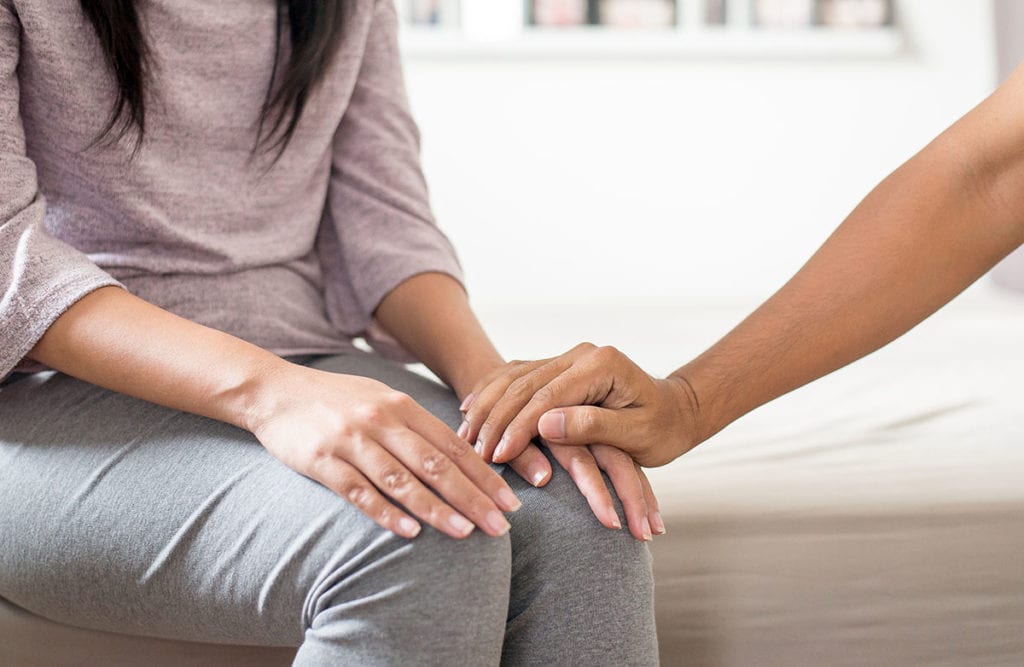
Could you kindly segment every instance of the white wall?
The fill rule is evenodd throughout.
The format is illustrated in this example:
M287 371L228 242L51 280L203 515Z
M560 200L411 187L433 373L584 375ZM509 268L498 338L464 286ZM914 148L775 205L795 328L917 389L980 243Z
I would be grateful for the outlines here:
M658 304L722 301L753 303L783 282L874 184L990 91L995 83L991 7L987 0L902 0L897 10L909 40L905 52L892 58L834 61L751 59L716 60L682 56L653 59L408 58L407 75L411 99L424 136L424 161L437 215L462 255L474 300L485 312L523 303L611 304L637 300Z

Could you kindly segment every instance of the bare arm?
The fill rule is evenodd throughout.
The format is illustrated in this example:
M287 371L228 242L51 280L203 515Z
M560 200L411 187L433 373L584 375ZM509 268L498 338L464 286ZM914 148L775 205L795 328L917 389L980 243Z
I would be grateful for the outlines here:
M495 368L502 365L504 361L487 336L469 305L465 292L459 283L447 275L436 273L424 273L410 279L388 294L376 311L376 316L382 326L416 357L420 359L458 394L460 398L465 398L476 381Z
M411 538L421 529L410 513L453 537L466 537L475 525L492 535L504 534L509 526L499 510L515 510L519 504L509 487L442 423L409 398L374 380L319 371L292 364L241 340L172 315L117 288L100 288L78 301L52 325L31 352L31 358L86 381L165 406L218 419L252 431L270 452L294 469L336 491L383 526ZM390 499L400 501L410 512L401 511Z
M274 374L286 370L288 364L271 353L226 334L191 322L154 306L117 287L106 287L92 293L80 300L52 325L30 353L29 357L70 375L94 384L168 407L209 417L249 430L253 430L259 398Z
M673 374L686 379L696 393L701 410L695 438L700 442L752 409L866 355L897 338L943 306L1024 241L1024 117L1020 112L1024 99L1024 70L1020 70L1000 89L876 187L797 274L771 298L712 348Z
M501 393L485 405L478 404L471 420L492 423L494 433L507 436L503 447L495 434L484 455L499 461L515 455L524 442L538 433L551 442L566 444L610 443L628 452L644 465L661 465L673 460L751 410L874 351L912 328L953 298L1024 241L1024 97L1024 67L994 93L876 187L797 274L769 300L710 349L663 380L653 378L616 350L583 345L524 374L513 368L492 384L515 380L528 391Z

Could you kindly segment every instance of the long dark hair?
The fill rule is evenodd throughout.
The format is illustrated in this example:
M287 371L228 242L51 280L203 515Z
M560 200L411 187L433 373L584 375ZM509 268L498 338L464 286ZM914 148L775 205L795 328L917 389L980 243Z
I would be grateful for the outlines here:
M341 34L342 16L342 0L277 0L277 14L274 64L256 131L253 149L276 150L278 158L291 140L310 94L324 76ZM106 62L116 78L117 90L110 117L97 140L118 141L131 131L135 132L135 150L139 148L145 135L146 117L145 90L153 59L146 41L138 7L139 0L80 0L83 11L95 29ZM281 49L285 26L287 26L291 54L286 66L280 63Z

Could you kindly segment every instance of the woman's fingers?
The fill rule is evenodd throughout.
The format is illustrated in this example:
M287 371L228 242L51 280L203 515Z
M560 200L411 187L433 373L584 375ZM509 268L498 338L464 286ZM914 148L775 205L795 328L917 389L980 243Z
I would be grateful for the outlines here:
M601 524L609 528L618 529L622 527L611 496L594 456L587 447L567 447L555 445L548 445L549 450L562 467L566 470L588 502L589 505Z
M421 517L435 527L456 537L468 535L474 524L491 536L501 536L508 532L510 525L492 499L462 472L453 460L415 432L400 428L382 438L381 443L391 456L372 461L370 479L387 495L400 501L414 514ZM472 522L469 530L465 530L465 519ZM428 490L425 485L433 489L444 502Z
M652 535L645 492L634 462L631 457L620 450L606 445L593 445L589 448L601 469L607 473L623 508L631 534L638 540L651 541Z
M432 446L433 451L422 453L422 473L433 488L440 490L434 481L441 482L449 477L458 478L463 476L479 489L502 510L508 512L518 510L521 503L505 480L481 458L475 455L469 444L454 433L440 420L416 404L406 411L406 425Z
M660 505L654 493L651 485L642 467L634 461L633 463L642 486L648 510L648 516L650 527L653 533L657 535L662 535L666 533L666 527L662 516L660 512Z
M526 481L536 487L540 487L546 484L550 480L552 472L550 463L537 446L531 443L526 448L521 454L509 462L509 466Z
M322 484L344 498L383 528L410 539L416 537L421 530L420 524L407 514L387 500L369 480L353 466L337 458L326 459L316 472L316 479Z
M511 362L493 375L487 383L477 388L472 394L472 401L469 401L463 422L457 430L457 435L471 443L476 443L479 436L480 430L494 403L505 393L509 386L519 377L529 372L535 366L542 362Z

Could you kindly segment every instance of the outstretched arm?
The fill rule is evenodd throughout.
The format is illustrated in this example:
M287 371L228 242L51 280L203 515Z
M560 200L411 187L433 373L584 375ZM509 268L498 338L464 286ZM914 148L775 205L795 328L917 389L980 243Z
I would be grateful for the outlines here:
M617 351L607 348L582 347L529 369L512 368L492 386L476 389L491 398L473 403L470 422L481 425L487 455L505 438L494 458L499 461L515 454L538 431L547 441L566 444L611 443L629 452L643 465L660 465L673 460L754 408L869 354L908 331L953 298L1024 241L1024 87L1024 68L1020 68L995 92L877 186L790 281L722 340L664 380L654 380ZM517 392L495 391L503 385L515 384Z

